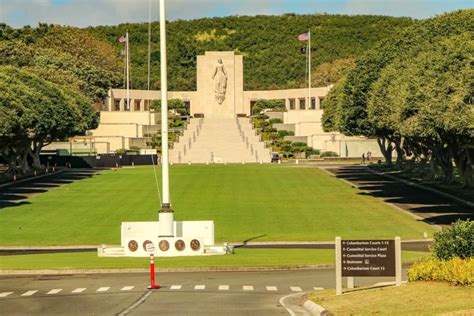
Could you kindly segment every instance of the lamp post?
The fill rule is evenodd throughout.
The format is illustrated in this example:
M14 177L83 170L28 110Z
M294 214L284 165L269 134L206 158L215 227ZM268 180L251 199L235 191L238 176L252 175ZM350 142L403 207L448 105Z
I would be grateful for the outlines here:
M168 141L168 117L167 82L167 66L166 43L166 28L165 5L165 0L160 0L160 33L161 83L161 128L162 150L162 186L163 196L162 205L159 214L159 235L162 237L174 237L174 229L173 210L171 209L171 205L169 193L169 164Z

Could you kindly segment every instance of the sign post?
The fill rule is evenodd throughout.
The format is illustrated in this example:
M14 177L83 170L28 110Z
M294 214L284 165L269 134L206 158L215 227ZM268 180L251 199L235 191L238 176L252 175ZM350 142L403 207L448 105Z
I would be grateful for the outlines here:
M341 252L341 237L336 237L335 243L336 249L336 295L341 295L342 293L342 273L341 264L342 262L341 257L342 259Z
M336 243L335 247L336 253L336 295L342 295L342 277L347 277L348 288L354 288L354 277L384 277L391 276L395 277L395 285L400 286L402 281L401 256L401 240L399 236L392 240L343 240L339 237L336 237Z

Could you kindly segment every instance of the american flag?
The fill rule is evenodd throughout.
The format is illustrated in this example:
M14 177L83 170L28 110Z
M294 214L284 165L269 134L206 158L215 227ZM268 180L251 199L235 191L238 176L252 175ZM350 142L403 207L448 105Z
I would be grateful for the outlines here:
M309 40L309 33L307 32L305 33L299 34L297 38L300 41L305 41Z
M125 43L126 41L126 37L122 35L119 39L118 38L119 43Z

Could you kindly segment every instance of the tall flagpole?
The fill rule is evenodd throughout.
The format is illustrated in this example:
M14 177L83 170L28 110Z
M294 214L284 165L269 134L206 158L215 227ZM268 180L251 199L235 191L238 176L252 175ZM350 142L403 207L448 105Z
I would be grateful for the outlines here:
M130 110L130 101L129 82L130 82L129 77L129 65L130 61L129 56L129 34L127 30L126 35L126 64L127 68L126 73L126 82L127 98L126 111Z
M308 63L308 104L307 109L310 109L312 104L311 103L311 33L309 29L308 36L308 52L309 50L308 56L309 54Z
M160 52L161 84L161 132L162 154L162 187L163 195L162 206L159 212L159 236L166 237L173 237L174 235L173 211L171 207L169 192L169 166L168 143L168 113L167 90L167 69L166 34L165 0L160 0Z
M148 37L148 86L148 90L150 90L150 82L151 56L151 18L152 0L149 0L149 18Z

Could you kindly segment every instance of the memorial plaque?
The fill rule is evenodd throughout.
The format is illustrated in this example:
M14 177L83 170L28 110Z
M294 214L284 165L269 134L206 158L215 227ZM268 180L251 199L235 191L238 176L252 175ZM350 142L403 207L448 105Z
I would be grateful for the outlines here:
M185 242L182 240L177 240L175 243L175 248L179 251L183 251L185 248Z
M200 243L199 240L195 239L192 239L190 243L191 249L195 251L199 250L201 246L200 247Z
M130 242L129 240L128 247L131 252L135 252L138 248L138 244L135 240L131 240Z
M168 250L170 246L168 241L166 240L161 240L158 245L160 250L162 251L166 251Z
M357 276L395 276L395 240L342 240L341 245L342 277Z

